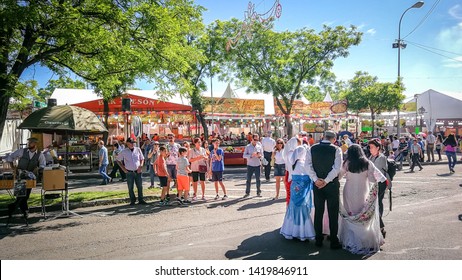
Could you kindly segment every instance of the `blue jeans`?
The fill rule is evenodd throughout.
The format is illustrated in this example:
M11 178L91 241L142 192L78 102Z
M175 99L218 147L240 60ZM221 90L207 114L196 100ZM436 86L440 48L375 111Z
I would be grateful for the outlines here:
M111 180L111 177L107 175L106 170L108 165L106 164L102 164L99 168L99 174L102 175L103 179L103 182L107 182L106 183Z
M257 194L260 194L261 192L260 187L261 183L260 181L261 167L259 166L247 166L247 170L246 187L246 194L250 194L251 178L252 180L253 173L255 173L256 181Z
M447 154L449 168L450 170L454 169L455 166L457 161L456 153L454 152L450 152L446 151L446 156Z
M142 178L141 176L142 174L135 171L128 171L130 172L126 173L129 195L131 203L135 203L136 200L134 190L134 184L136 184L138 193L138 201L139 203L143 201L144 201L143 194L142 182Z
M153 166L151 165L149 168L150 179L151 185L149 186L154 186L155 180L155 178L156 174L155 174ZM148 165L150 165L149 163Z

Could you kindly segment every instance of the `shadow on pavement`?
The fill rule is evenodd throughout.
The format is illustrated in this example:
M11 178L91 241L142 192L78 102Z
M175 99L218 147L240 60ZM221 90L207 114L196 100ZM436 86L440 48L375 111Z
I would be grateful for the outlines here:
M208 205L207 204L207 209L212 209L220 207L228 207L237 204L237 203L252 199L251 197L248 197L246 198L228 199L224 201L220 202L212 203Z
M52 231L54 232L63 230L67 228L74 227L82 225L83 222L74 220L72 222L55 225L48 225L44 223L38 223L44 220L40 217L34 217L28 219L29 225L28 227L24 222L17 219L12 219L12 220L8 227L4 226L0 227L0 239L7 237L12 237L29 234L34 234L37 232Z
M225 253L225 257L229 259L260 260L277 260L281 259L292 260L359 260L367 258L362 255L354 255L345 250L331 250L329 247L329 242L324 242L324 246L319 248L314 245L314 241L300 241L296 239L292 240L287 240L279 233L279 229L246 239L234 250L230 250Z
M285 199L278 199L276 200L264 200L254 203L249 203L242 206L238 208L238 211L242 211L250 209L254 209L264 207L269 206L276 203L280 203L284 202L285 204Z
M442 177L448 177L453 175L455 173L444 173L442 174L436 174L437 176Z

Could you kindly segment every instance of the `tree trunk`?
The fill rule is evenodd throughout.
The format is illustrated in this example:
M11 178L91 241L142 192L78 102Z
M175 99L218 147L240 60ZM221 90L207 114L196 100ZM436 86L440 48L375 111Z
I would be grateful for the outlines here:
M207 124L203 113L200 112L196 114L196 116L198 119L200 123L201 124L204 131L204 139L206 139L207 140L209 135L208 132Z
M109 131L108 121L109 113L109 107L108 100L106 99L103 100L104 104L104 124L106 128L108 131L103 133L103 140L107 145L108 141Z
M372 126L372 136L377 136L379 135L374 135L375 133L375 114L372 110L371 112L371 116Z
M293 125L292 123L290 114L286 114L285 116L285 120L286 132L288 138L290 139L292 137L293 131Z
M0 139L1 139L6 120L9 105L10 101L10 97L8 94L9 88L6 79L1 79L0 77Z

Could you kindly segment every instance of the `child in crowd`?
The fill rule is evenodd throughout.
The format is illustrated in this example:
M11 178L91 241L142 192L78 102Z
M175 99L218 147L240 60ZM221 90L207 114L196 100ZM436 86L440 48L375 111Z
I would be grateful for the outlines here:
M169 200L165 198L168 192L168 187L167 183L168 175L166 161L167 155L166 148L162 145L159 149L159 155L155 162L153 166L155 174L158 176L162 190L160 204L163 205L167 205Z
M211 160L212 182L213 180L215 186L216 194L215 200L219 199L218 183L219 184L220 184L223 194L222 200L226 200L228 198L225 187L223 183L224 160L224 152L220 147L219 149L220 141L221 140L215 139L212 141L214 149L211 151L210 158L211 156Z
M190 186L189 173L191 173L190 165L189 161L186 157L187 153L187 149L183 147L179 147L179 156L176 167L177 169L177 184L178 190L177 201L182 204L183 203L191 203L190 199L188 201Z

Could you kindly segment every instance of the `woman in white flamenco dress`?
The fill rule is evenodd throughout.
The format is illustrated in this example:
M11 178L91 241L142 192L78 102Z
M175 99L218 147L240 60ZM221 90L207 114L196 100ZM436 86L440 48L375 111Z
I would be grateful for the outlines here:
M312 201L312 180L309 178L305 164L307 148L303 146L298 146L293 152L288 161L289 165L286 164L286 169L290 170L291 177L290 198L289 204L287 207L286 214L280 232L286 239L291 239L296 238L302 241L309 240L313 240L315 237L315 231L311 217Z
M340 208L339 239L342 244L343 248L354 254L361 254L365 255L372 254L380 250L380 246L384 244L384 240L380 230L378 204L378 188L376 183L386 181L386 177L375 167L373 163L366 158L363 151L359 145L355 144L349 147L346 158L340 172L339 177L346 176L346 182L343 189L343 206L341 202Z

